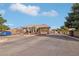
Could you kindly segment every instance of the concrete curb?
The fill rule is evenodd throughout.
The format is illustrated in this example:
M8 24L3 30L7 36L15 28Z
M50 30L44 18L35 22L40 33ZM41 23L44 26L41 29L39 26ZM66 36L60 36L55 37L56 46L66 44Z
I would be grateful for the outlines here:
M20 35L17 36L15 35L17 37L13 38L13 36L8 36L8 37L5 37L0 40L0 43L4 43L4 42L11 42L11 41L15 41L16 39L19 40L19 38L18 38ZM23 35L23 37L20 38L23 38L26 37L26 38L32 37L36 35ZM15 38L17 38L15 39Z
M79 38L74 37L66 35L62 35L65 36L67 36L68 37L79 41Z

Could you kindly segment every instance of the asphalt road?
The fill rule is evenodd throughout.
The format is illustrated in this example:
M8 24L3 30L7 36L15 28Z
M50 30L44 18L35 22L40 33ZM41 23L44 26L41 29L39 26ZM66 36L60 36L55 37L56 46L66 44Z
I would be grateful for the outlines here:
M46 36L42 35L44 36L41 35L39 36L34 36L26 38L27 37L21 37L23 36L18 37L18 41L17 39L13 41L10 42L0 43L0 56L79 56L79 41L74 38L68 37L69 36L55 35L48 35Z

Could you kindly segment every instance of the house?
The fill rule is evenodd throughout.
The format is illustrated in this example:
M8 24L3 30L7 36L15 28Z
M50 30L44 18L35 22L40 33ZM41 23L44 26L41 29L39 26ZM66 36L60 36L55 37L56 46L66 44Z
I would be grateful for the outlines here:
M50 27L46 24L42 24L38 25L29 25L23 28L23 30L24 30L26 34L49 34L49 31Z
M9 31L14 35L19 34L23 34L23 30L22 29L14 28L9 30L7 31Z

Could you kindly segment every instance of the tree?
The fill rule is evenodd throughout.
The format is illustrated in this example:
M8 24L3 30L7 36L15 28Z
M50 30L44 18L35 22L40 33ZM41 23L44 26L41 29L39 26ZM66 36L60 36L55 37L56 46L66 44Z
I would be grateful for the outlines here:
M2 16L0 16L0 25L3 25L3 23L7 22L5 19L4 20Z
M66 18L65 26L69 28L72 28L79 29L79 3L77 3L73 4L70 14L69 12L68 15Z
M1 31L4 31L9 29L9 27L5 25L1 25L0 28Z
M0 15L0 31L4 31L9 29L9 27L3 24L8 21L6 20Z

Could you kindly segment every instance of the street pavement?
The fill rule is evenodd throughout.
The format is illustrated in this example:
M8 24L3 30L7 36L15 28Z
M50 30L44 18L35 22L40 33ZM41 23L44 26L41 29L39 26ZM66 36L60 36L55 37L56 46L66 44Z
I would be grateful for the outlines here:
M0 56L79 56L79 40L75 38L67 36L61 35L38 35L29 37L24 36L20 36L17 38L15 38L15 40L7 42L1 43L0 44Z

